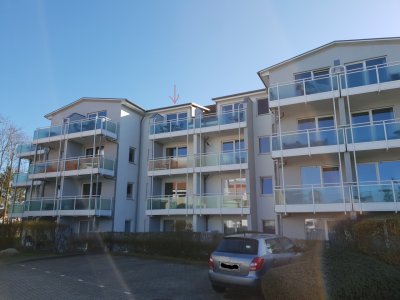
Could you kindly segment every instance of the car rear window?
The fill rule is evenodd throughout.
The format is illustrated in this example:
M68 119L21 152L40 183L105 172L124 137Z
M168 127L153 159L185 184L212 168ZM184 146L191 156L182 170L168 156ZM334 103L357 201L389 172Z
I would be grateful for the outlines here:
M235 253L246 254L257 254L258 252L258 241L253 239L235 238L224 238L220 243L216 251L223 252Z

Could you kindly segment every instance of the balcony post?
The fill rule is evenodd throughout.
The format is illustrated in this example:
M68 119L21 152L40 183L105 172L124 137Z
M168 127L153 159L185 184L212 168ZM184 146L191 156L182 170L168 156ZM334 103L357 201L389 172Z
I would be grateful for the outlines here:
M311 190L312 194L311 192L312 196L313 208L314 215L316 213L315 206L315 198L314 191L314 187L315 186L311 185Z
M393 197L395 212L395 213L399 212L397 210L397 202L395 190L394 185L393 179L391 182Z
M379 66L375 65L375 70L377 79L378 89L378 93L381 91L380 86L380 80L379 76L378 67Z
M386 150L388 150L388 145L387 132L386 125L386 121L384 120L382 124L383 125L384 135L386 147Z
M310 136L308 128L307 131L307 140L308 146L309 156L311 156L311 149L310 146L311 148L310 141Z

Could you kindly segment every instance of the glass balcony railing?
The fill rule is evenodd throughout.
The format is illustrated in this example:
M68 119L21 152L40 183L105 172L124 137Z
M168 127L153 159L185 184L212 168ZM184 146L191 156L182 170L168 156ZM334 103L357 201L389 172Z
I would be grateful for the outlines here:
M217 153L207 154L203 154L196 156L196 167L205 167L212 166L229 165L236 164L247 163L247 150L243 150L241 151L229 152Z
M389 120L373 124L357 124L350 128L346 128L347 141L350 143L359 143L366 142L383 141L400 139L400 121L396 120Z
M237 123L246 121L246 112L245 108L240 110L237 110L223 113L219 115L207 115L189 119L185 119L168 121L157 122L150 125L150 134L168 133L190 129L199 128Z
M229 194L225 195L217 194L213 195L209 194L210 195L206 195L180 196L182 197L174 196L156 196L147 198L147 210L172 209L208 209L235 208L245 208L249 207L249 201L248 194Z
M30 165L28 173L31 174L49 173L54 172L69 171L99 168L107 170L114 171L115 167L115 161L110 159L105 158L101 156L95 157L80 157L76 158L57 161L48 161L34 164Z
M27 184L29 179L28 178L28 173L16 173L15 175L14 173L12 184L14 186L23 184Z
M333 129L310 130L291 133L282 133L281 136L272 136L272 151L283 150L301 148L315 147L320 146L329 146L336 145L344 143L344 136L343 129L339 129L331 128Z
M170 157L153 159L149 160L148 167L148 171L165 170L187 168L193 167L193 157L191 156L186 156L184 157Z
M17 147L17 154L21 154L20 155L25 153L34 152L36 151L36 146L38 151L43 150L44 150L44 148L38 145L38 146L31 144L19 144Z
M364 70L356 70L343 73L339 75L334 75L321 78L303 80L276 84L269 87L269 100L272 101L280 100L294 97L303 96L338 90L339 86L339 82L338 78L340 77L340 88L344 89L388 82L400 80L400 63L394 63L392 64L387 64L375 66Z
M399 202L400 198L400 184L396 182L392 182L388 183L381 183L361 184L352 186L352 191L354 202L371 203L394 202Z
M152 197L147 198L147 210L162 209L180 209L193 208L193 205L192 200L190 197L182 196L156 196Z
M99 118L97 119L84 119L79 121L66 124L42 128L35 130L33 139L35 140L43 138L47 138L55 136L59 136L65 134L69 134L83 132L98 129L102 129L111 133L116 134L117 132L117 124L111 121L106 118Z
M25 209L24 210L25 206L24 203L13 203L15 204L10 204L8 213L11 214L19 214L23 213Z
M85 210L108 211L112 211L112 198L105 197L99 196L76 196L77 197L45 198L38 198L30 200L25 201L23 208L24 211L36 212L49 211L62 211L69 210L80 211Z
M215 153L205 154L201 154L193 156L179 157L172 157L160 158L149 160L148 171L166 170L183 168L204 167L236 164L247 163L247 150L243 150L241 151L231 152Z
M275 201L277 205L293 205L316 204L329 204L350 203L350 190L348 186L343 187L339 186L327 186L323 187L319 186L308 186L304 187L300 187L279 189L275 189Z

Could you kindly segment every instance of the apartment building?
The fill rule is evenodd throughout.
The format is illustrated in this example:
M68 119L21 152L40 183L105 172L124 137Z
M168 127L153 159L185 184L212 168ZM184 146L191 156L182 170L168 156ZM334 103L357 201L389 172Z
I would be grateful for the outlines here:
M11 207L10 216L28 219L42 219L51 220L70 225L74 233L83 233L93 231L133 231L135 226L137 185L139 172L138 165L139 158L140 132L131 128L139 128L146 112L143 109L125 99L112 99L82 98L44 116L52 122L49 127L37 129L34 133L32 144L18 146L19 172L13 177L13 188L26 190L24 202L15 202Z
M265 203L259 203L260 195L260 186L253 178L256 167L254 163L255 156L259 156L259 151L255 147L253 138L255 133L261 137L269 132L261 133L258 124L271 124L266 92L262 89L213 99L215 104L204 107L193 103L179 105L147 111L148 132L143 135L148 135L148 145L143 144L143 153L147 152L148 168L142 172L143 178L147 176L148 180L141 197L146 199L140 209L145 215L140 216L138 228L142 231L169 231L180 230L234 232L242 230L261 230L263 225L260 220L265 220L265 225L275 226L275 214L273 209L272 184L273 170L269 147L269 140L262 139L262 148L266 153L263 159L269 162L271 168L259 170L264 176L269 194ZM256 106L262 110L259 116Z
M378 39L339 41L333 42L267 68L258 73L268 90L269 105L274 116L274 122L272 140L272 156L275 162L275 210L278 216L280 233L297 238L318 238L329 239L332 226L337 220L351 217L355 218L360 214L396 213L400 207L398 203L400 198L400 123L398 119L400 115L400 38L383 38Z
M335 41L257 72L266 88L212 99L214 104L204 106L191 102L146 111L125 99L82 98L45 116L51 121L51 127L36 129L32 144L19 146L20 171L14 178L13 187L26 190L24 202L13 204L10 217L54 219L71 225L75 232L102 231L175 231L180 230L233 232L251 230L283 234L292 238L329 239L336 221L364 214L398 213L400 197L400 62L400 38Z

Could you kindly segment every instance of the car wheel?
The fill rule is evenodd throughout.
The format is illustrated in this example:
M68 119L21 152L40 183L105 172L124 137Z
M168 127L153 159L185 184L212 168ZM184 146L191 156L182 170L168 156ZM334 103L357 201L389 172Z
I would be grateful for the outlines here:
M212 284L212 288L215 292L219 293L223 293L226 289L226 288L221 286Z

